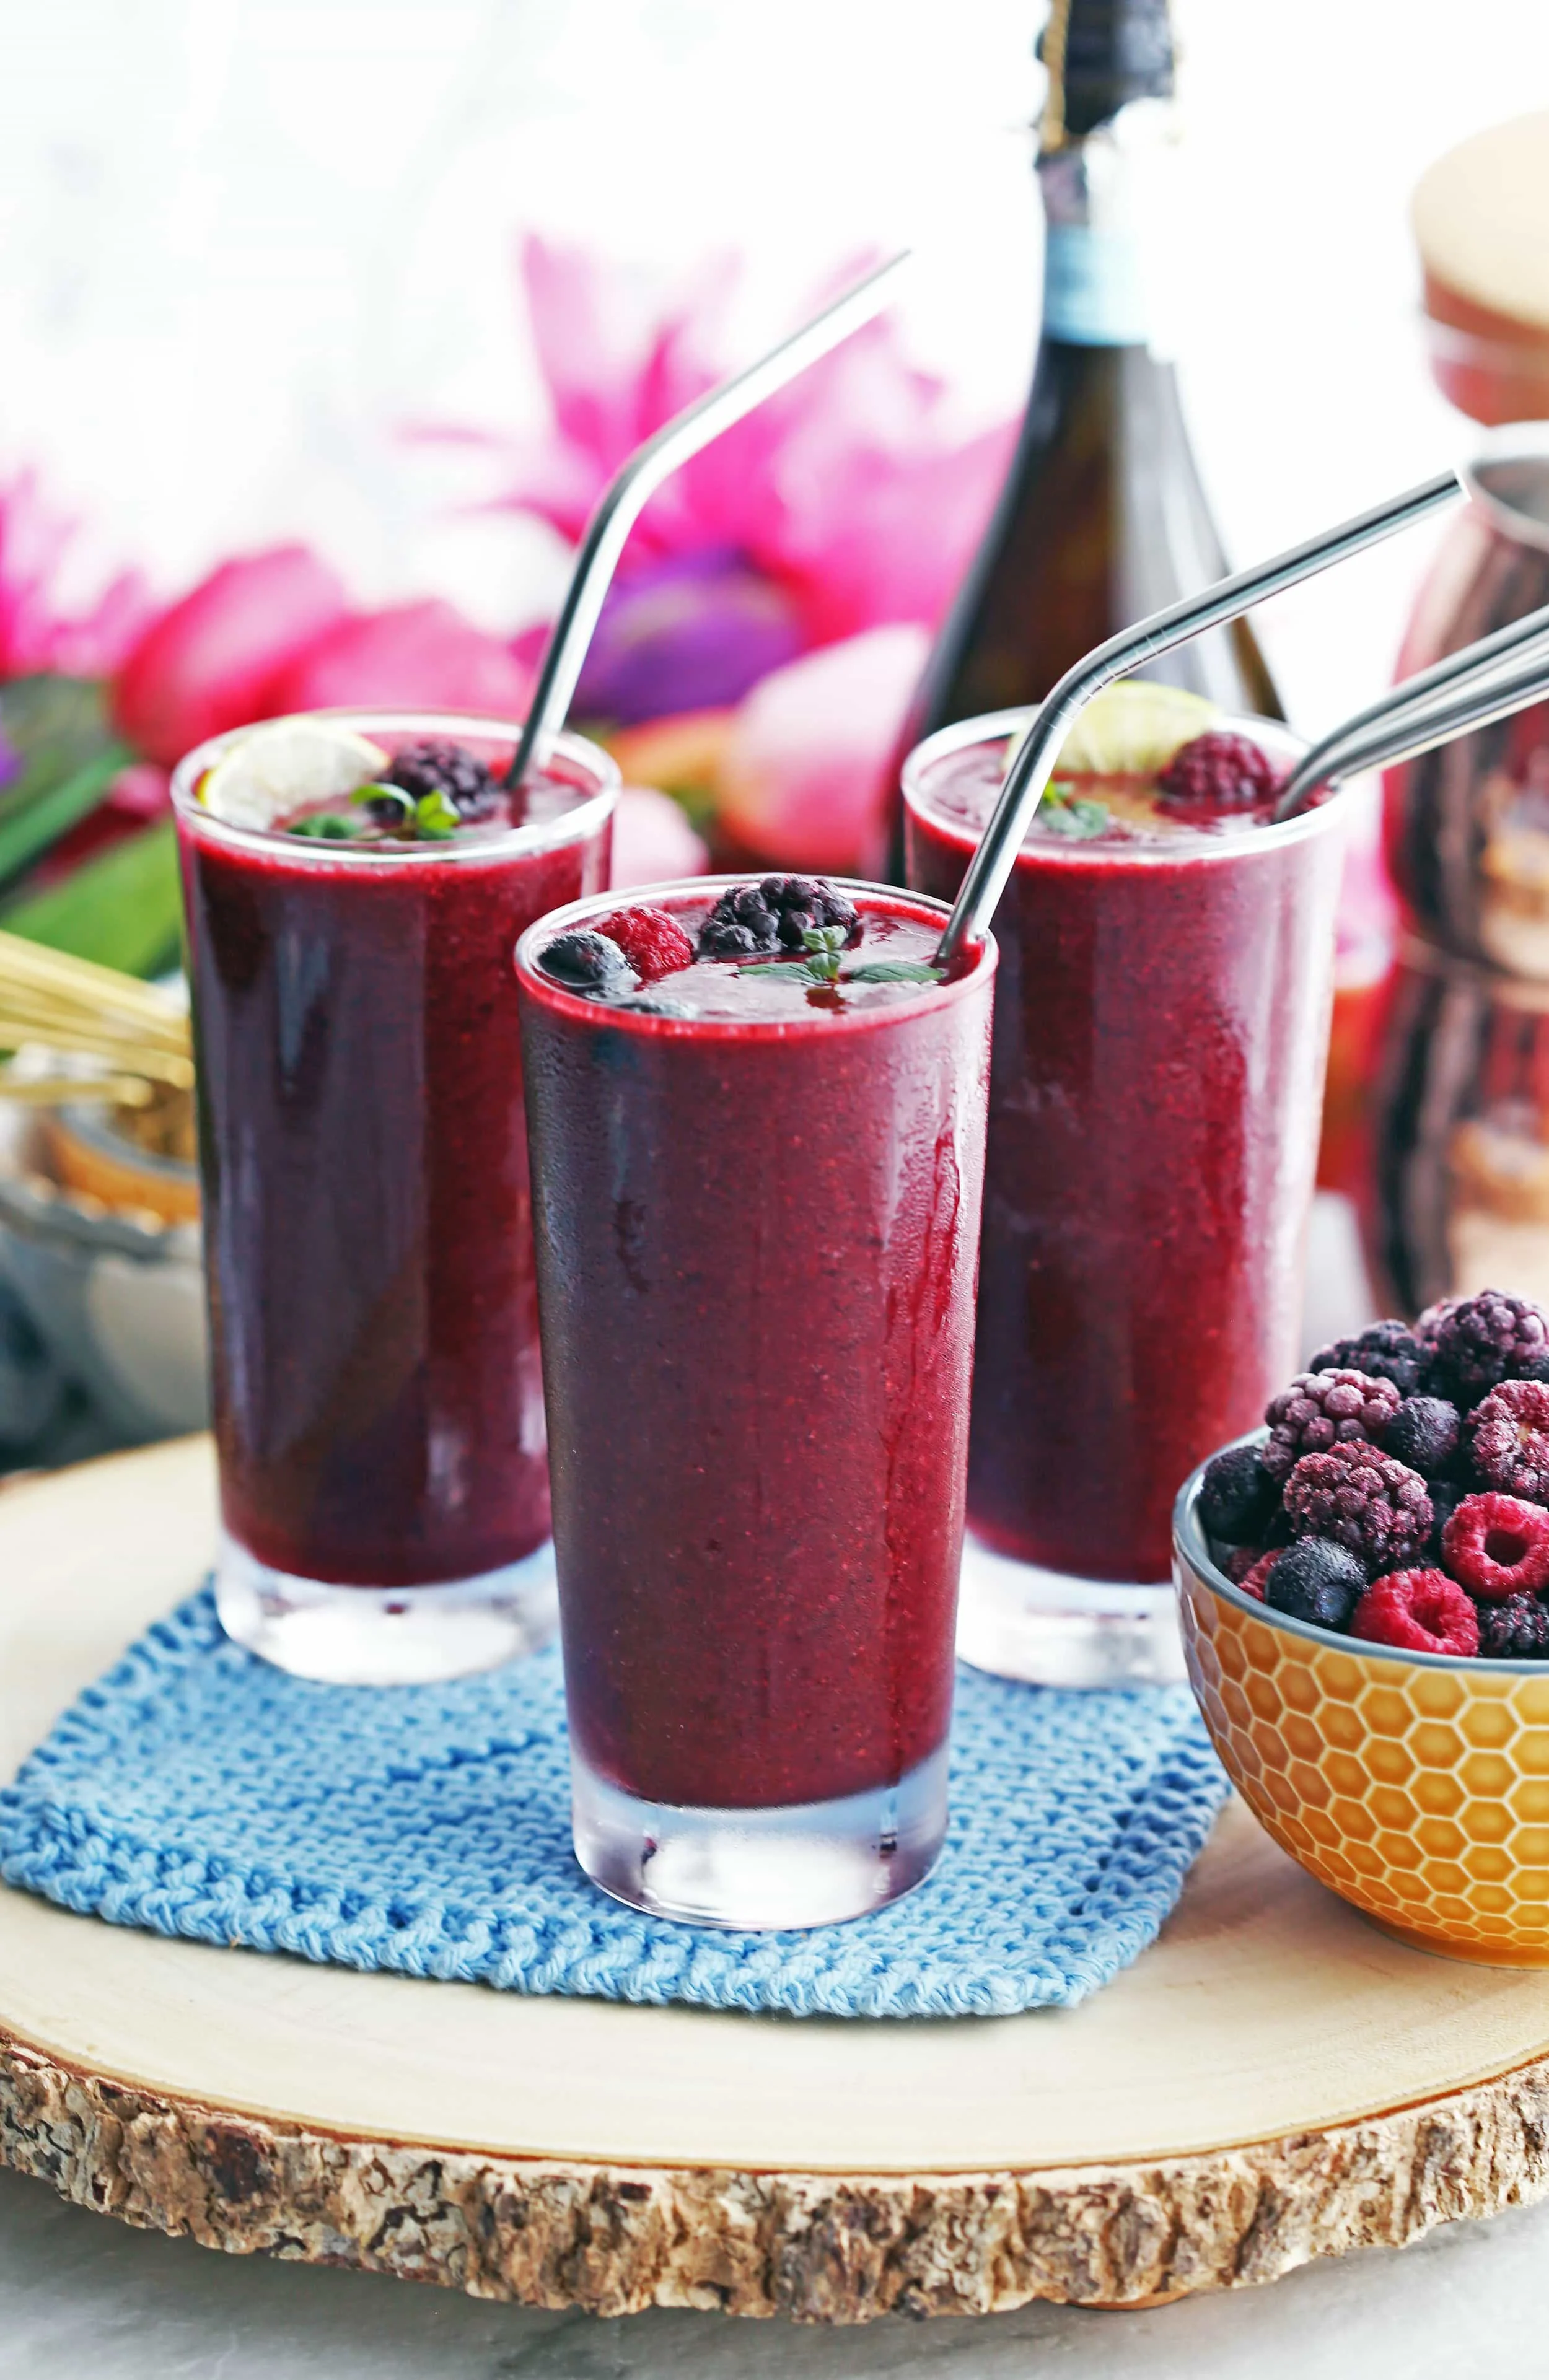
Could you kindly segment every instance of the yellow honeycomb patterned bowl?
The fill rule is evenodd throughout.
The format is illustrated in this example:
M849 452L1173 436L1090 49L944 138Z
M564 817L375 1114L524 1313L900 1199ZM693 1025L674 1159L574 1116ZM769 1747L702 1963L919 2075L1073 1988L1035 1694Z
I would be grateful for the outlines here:
M1189 1676L1210 1734L1232 1781L1268 1833L1311 1874L1405 1942L1452 1957L1506 1967L1549 1966L1549 1663L1452 1658L1364 1644L1267 1609L1231 1584L1214 1562L1196 1510L1203 1465L1182 1489L1175 1511L1175 1572Z

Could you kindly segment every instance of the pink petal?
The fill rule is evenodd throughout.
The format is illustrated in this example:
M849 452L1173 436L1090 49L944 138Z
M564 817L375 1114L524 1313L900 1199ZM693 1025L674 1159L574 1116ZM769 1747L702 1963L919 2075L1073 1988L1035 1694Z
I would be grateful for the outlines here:
M140 637L123 667L115 692L115 711L120 730L144 758L169 767L207 736L274 711L266 693L271 681L341 617L346 604L344 587L334 572L304 546L291 545L227 562L212 573Z
M930 644L924 629L901 624L879 627L807 655L763 680L736 714L721 773L720 822L738 844L760 859L776 865L840 873L874 874L882 860L890 765Z
M447 602L428 600L339 621L273 678L264 690L266 715L339 705L419 706L477 710L505 719L521 718L531 689L531 673L500 640L473 626Z
M665 882L704 873L708 866L707 845L694 831L679 805L665 793L646 787L625 787L615 813L610 885L618 888Z

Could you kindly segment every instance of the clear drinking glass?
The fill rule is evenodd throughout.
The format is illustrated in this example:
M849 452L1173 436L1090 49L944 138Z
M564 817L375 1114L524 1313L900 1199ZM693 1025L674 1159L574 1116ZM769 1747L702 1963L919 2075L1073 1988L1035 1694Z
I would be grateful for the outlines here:
M1332 804L1279 825L1152 843L1028 837L995 916L1001 962L995 1013L958 1651L980 1668L1048 1683L1091 1685L1183 1676L1170 1570L1171 1509L1180 1483L1208 1452L1261 1421L1264 1401L1293 1369L1331 1006L1341 812ZM960 722L920 745L904 766L909 880L923 892L954 897L1002 772L1008 741L1033 715L1018 710ZM1302 747L1267 722L1223 721L1287 764Z
M442 1678L494 1665L552 1634L555 1611L513 949L520 931L549 908L605 883L618 771L602 751L568 735L515 803L511 818L445 842L366 847L223 823L198 798L201 778L234 738L216 738L184 759L172 785L181 849L198 1067L201 1174L222 1522L214 1585L226 1633L282 1668L335 1682L384 1683ZM377 710L326 716L393 750L426 737L452 738L499 770L510 759L518 727L489 719Z
M815 993L797 1015L667 1014L609 1005L566 990L538 963L554 937L619 903L570 906L527 933L518 950L577 1854L594 1882L632 1905L706 1925L800 1926L855 1916L892 1900L927 1874L943 1839L994 949L987 941L953 979L848 1011ZM946 912L895 889L840 885L880 939L900 919L930 953ZM628 905L665 907L693 932L729 878L633 892Z

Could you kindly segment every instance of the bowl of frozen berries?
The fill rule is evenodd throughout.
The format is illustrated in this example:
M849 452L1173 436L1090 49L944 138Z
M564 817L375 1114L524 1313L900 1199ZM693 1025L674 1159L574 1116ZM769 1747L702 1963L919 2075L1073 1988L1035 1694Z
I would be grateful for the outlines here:
M1175 1560L1189 1676L1224 1767L1267 1831L1308 1870L1390 1931L1421 1947L1492 1964L1549 1966L1549 1318L1529 1300L1489 1290L1433 1306L1413 1326L1385 1321L1325 1349L1268 1404L1263 1428L1216 1453L1186 1483L1176 1510Z

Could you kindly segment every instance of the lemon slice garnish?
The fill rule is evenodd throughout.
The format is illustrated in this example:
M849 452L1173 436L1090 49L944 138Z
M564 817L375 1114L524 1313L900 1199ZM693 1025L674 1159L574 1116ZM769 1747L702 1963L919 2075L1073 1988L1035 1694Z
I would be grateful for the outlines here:
M224 822L249 829L263 829L293 812L315 803L340 799L380 776L392 764L389 753L356 732L320 721L301 719L278 722L256 728L229 747L202 779L198 796L207 810Z
M1064 740L1054 774L1152 774L1163 769L1179 748L1217 723L1224 715L1219 706L1186 689L1133 680L1123 680L1104 689L1090 702Z

